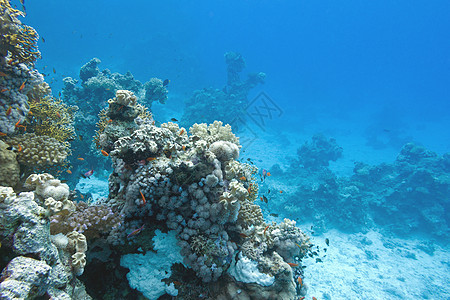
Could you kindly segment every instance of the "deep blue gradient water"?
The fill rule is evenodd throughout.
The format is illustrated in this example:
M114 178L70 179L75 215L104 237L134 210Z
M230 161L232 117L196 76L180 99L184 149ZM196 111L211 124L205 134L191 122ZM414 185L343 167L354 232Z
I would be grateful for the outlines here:
M152 76L172 79L170 92L189 95L192 90L207 86L222 86L226 80L223 54L228 51L241 52L247 61L247 70L262 71L268 75L264 89L289 113L286 117L302 116L316 110L328 110L338 115L353 114L362 111L380 112L384 109L390 112L389 118L403 120L414 127L414 122L427 122L445 119L450 105L450 41L447 36L450 25L450 9L447 1L378 1L374 2L360 1L168 1L30 1L27 5L27 23L35 27L46 40L39 45L44 57L38 65L50 65L56 68L58 77L77 74L79 67L93 57L100 57L103 67L123 73L129 70L138 80L145 81ZM449 132L442 127L441 137L448 142Z

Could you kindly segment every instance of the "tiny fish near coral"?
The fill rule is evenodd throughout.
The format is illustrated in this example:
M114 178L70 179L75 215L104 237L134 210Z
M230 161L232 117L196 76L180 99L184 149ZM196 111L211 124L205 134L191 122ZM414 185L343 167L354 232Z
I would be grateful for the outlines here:
M135 230L129 234L128 233L127 238L129 238L138 234L144 229L145 224L144 223L141 227Z

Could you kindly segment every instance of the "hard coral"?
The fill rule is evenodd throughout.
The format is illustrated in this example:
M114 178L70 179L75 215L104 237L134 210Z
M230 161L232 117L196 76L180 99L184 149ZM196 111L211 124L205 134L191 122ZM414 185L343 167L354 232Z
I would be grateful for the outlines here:
M40 57L40 53L37 48L37 41L39 40L39 36L33 28L22 24L17 18L17 16L24 16L24 13L11 7L11 6L8 0L0 0L0 34L0 56L4 62L7 57L9 60L10 64L14 65L20 63L24 63L29 65L33 65L36 59Z
M64 164L68 155L70 154L70 151L68 143L59 141L54 138L46 136L38 136L32 132L9 138L6 139L6 143L18 149L22 149L17 154L17 161L22 165L30 167L36 167L58 165Z
M42 98L33 98L29 99L28 104L31 112L27 117L26 123L27 125L27 131L34 133L39 136L47 136L55 139L60 142L64 142L74 138L75 136L75 131L73 126L74 122L74 116L75 112L78 108L74 106L69 106L63 103L61 99L57 99L50 96L46 96Z

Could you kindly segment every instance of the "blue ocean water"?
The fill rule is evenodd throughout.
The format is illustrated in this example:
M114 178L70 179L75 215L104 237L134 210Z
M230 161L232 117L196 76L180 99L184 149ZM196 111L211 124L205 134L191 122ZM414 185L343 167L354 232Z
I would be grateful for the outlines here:
M49 1L26 1L26 24L35 28L44 39L38 44L43 57L35 64L51 83L54 96L63 89L63 77L78 78L80 67L96 56L102 60L100 68L123 74L129 71L142 83L153 77L170 79L169 98L165 104L154 104L152 108L157 120L164 121L182 117L184 104L194 91L209 87L221 89L227 84L227 68L223 55L231 50L245 57L246 67L241 75L244 79L247 72L265 72L265 83L249 91L248 100L263 109L263 115L255 115L251 104L245 112L247 123L241 132L244 148L243 158L251 158L260 169L268 169L273 174L262 186L262 191L272 190L269 203L263 207L266 216L278 220L284 217L293 218L320 243L328 236L333 243L323 264L311 263L309 274L310 297L321 299L446 299L450 297L448 286L450 258L448 254L450 191L448 187L449 171L444 153L450 152L450 120L447 115L450 108L450 41L447 36L450 25L450 7L447 1L260 1L253 0L239 1ZM333 137L342 149L341 155L324 163L319 171L305 168L302 156L309 151L302 145L315 145L312 136L323 133L326 142ZM335 216L328 210L338 201L347 208ZM413 173L418 169L425 170L430 176ZM412 142L417 148L401 148ZM273 109L264 111L263 101ZM354 167L357 162L366 163L365 167ZM407 175L393 180L398 173ZM228 110L227 103L223 103L222 110ZM405 160L412 168L405 168Z

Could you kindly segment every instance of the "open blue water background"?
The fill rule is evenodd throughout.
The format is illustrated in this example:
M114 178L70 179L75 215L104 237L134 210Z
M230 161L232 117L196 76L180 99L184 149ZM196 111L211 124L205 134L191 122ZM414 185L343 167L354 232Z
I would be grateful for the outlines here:
M403 126L411 128L423 122L434 122L446 120L450 104L450 41L447 36L450 25L450 7L446 1L311 1L83 1L30 1L26 4L28 13L27 22L36 28L46 41L39 46L44 55L39 66L50 65L57 70L57 79L78 74L79 67L93 57L100 57L103 67L122 73L130 70L136 78L144 82L153 76L171 79L171 93L189 96L192 90L204 87L225 85L226 75L223 54L228 51L238 51L246 58L247 70L266 72L267 79L264 89L284 110L286 119L310 115L320 111L328 111L339 116L383 112L387 127ZM448 147L450 132L444 126L439 135Z

